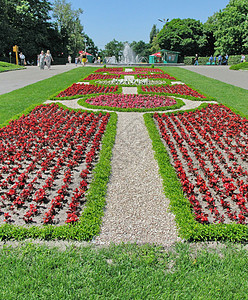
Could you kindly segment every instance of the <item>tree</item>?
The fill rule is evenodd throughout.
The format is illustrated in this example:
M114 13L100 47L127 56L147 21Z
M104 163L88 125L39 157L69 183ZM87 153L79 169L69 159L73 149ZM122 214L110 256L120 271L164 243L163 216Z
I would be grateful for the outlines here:
M48 34L56 34L56 30L50 20L49 14L51 9L50 3L46 0L16 0L18 1L11 0L7 1L5 0L1 0L0 4L1 8L1 19L0 26L1 38L4 42L0 44L0 52L5 55L12 50L12 46L16 44L18 45L21 51L25 53L26 57L35 57L41 48L51 49L52 44Z
M105 45L104 55L108 57L116 56L115 57L118 62L120 56L122 56L124 45L124 43L120 42L116 41L118 40L112 39L114 40L110 42Z
M156 37L159 32L159 29L157 29L155 24L154 24L151 30L150 35L150 44L152 44L153 39Z
M208 19L207 24L211 24L213 31L213 35L215 39L215 48L216 54L218 53L223 55L227 53L230 54L239 54L248 52L248 4L247 0L231 0L227 6L222 10L216 13Z
M157 41L160 48L163 49L178 51L183 55L193 55L197 53L200 55L205 55L205 50L208 45L208 41L206 36L204 32L203 24L201 22L194 19L181 19L177 18L179 19L174 19L166 23L166 24L157 35Z
M80 15L84 12L80 8L76 10L72 9L71 4L72 3L68 3L64 0L55 0L53 7L53 16L58 29L61 35L63 43L64 53L65 51L67 56L67 54L76 55L80 49L81 51L84 44L83 29L80 20Z
M148 59L150 52L150 45L145 43L145 42L141 40L141 41L138 42L134 41L130 44L130 46L137 55L141 58L143 57L147 62L148 60Z
M97 56L98 51L98 47L96 46L95 45L93 41L88 35L84 33L83 36L86 46L86 51L91 54L95 57Z

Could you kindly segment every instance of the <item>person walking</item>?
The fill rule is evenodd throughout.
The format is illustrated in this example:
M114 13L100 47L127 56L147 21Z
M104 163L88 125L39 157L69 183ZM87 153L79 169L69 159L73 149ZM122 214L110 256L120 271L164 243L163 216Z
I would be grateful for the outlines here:
M221 65L222 63L222 58L221 53L218 57L218 65Z
M211 55L209 59L209 62L211 66L213 63L213 56Z
M53 58L50 52L50 50L47 50L47 52L45 56L45 62L48 68L48 70L50 70L51 64L51 63L53 60Z
M82 62L83 66L85 66L87 59L86 52L83 52L82 55Z
M194 65L196 65L198 66L199 65L198 60L198 54L196 54L195 57L194 62L195 60Z
M26 64L25 60L25 56L21 51L19 55L20 59L20 65L24 66Z
M68 63L71 64L72 58L69 54L68 59Z
M247 61L245 59L245 55L243 54L241 54L241 63Z
M39 56L39 60L38 58L39 62L39 66L41 70L44 70L45 62L45 55L43 50L42 50Z

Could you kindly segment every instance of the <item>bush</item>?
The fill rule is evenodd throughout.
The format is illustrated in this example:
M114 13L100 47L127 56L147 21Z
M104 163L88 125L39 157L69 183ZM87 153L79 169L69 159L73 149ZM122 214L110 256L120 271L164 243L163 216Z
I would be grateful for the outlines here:
M228 61L228 65L232 65L239 64L241 59L241 55L230 55ZM183 61L185 65L193 65L194 63L194 56L186 56L185 58L184 56L184 61ZM199 57L198 61L199 63L199 65L206 65L209 61L209 57ZM247 56L248 58L248 55L246 55Z
M248 69L248 62L244 62L242 63L241 63L234 65L230 67L230 70L239 70L242 69L240 70L244 69Z

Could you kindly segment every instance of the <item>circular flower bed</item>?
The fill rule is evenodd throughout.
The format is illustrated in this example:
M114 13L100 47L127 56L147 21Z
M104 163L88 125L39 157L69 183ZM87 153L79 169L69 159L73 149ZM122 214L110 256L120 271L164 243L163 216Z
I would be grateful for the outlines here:
M176 104L176 100L172 98L164 96L156 95L136 95L130 94L132 95L101 95L97 97L91 98L86 100L86 103L97 106L105 106L121 108L155 108L160 107L171 106Z

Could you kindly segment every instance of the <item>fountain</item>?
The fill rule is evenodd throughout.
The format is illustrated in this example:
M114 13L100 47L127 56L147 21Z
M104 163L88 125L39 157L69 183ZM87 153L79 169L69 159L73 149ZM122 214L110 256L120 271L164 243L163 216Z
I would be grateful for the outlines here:
M132 49L128 43L125 43L122 58L121 56L121 60L120 63L125 64L133 64L137 63L136 56L135 52Z

